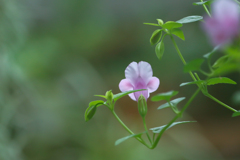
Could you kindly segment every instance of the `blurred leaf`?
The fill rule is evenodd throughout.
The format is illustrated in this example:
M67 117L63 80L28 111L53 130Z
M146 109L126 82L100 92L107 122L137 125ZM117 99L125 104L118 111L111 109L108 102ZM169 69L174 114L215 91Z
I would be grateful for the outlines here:
M213 64L213 68L216 68L221 66L227 62L229 58L229 55L226 55L221 57Z
M170 92L161 93L152 97L151 100L154 101L159 101L164 100L169 101L171 98L172 97L178 94L180 92L176 91L168 91Z
M182 83L181 82L180 87L182 86L194 84L200 84L206 82L203 80L199 80L201 81L195 81Z
M164 23L162 19L157 19L159 25L162 26Z
M240 110L237 112L233 113L232 117L240 116Z
M167 22L166 23L162 25L162 29L163 28L170 30L173 28L177 28L182 27L182 24L177 22L169 21Z
M200 68L202 64L204 61L204 59L196 59L194 60L193 60L188 63L184 66L184 72L187 72L200 70Z
M93 96L101 97L106 99L106 96L102 95L95 95Z
M195 121L181 121L179 122L175 122L169 126L166 130L169 129L174 126L180 124L186 123L197 122ZM160 133L165 126L166 126L168 125L164 125L162 126L149 129L153 131L153 133Z
M212 78L208 80L207 81L207 85L213 85L221 83L234 84L238 84L236 82L228 78L224 77L221 77L217 78Z
M180 24L185 23L189 23L198 21L203 19L203 17L201 16L187 16L189 17L185 17L175 22L182 23Z
M177 98L171 101L170 102L171 105L173 106L177 106L178 103L185 99L185 97L179 97L181 98ZM158 110L161 109L169 107L172 107L168 104L170 103L166 103L162 105L157 108Z
M164 53L164 49L165 49L163 40L157 44L155 48L155 52L159 60L161 60L162 57Z
M215 47L214 48L211 52L210 52L204 55L203 57L208 59L211 58L211 57L213 54L214 53L218 50L220 46L219 45Z
M233 95L232 98L232 102L236 105L240 105L240 91L236 91Z
M141 133L140 133L127 136L117 140L115 143L115 145L118 145L128 139L134 137L139 137L143 134L147 132L145 131Z
M97 107L96 105L92 105L94 106L90 106L86 109L85 114L85 120L86 122L90 120L94 115L96 111Z
M220 67L215 70L214 69L214 73L213 76L217 76L232 73L230 72L238 71L238 64L231 63L228 63L224 64L224 66Z
M98 107L104 104L104 101L100 100L95 100L97 101L93 101L89 103L89 107L92 106L98 105L95 107Z
M155 30L152 35L150 39L151 46L152 45L153 45L159 42L161 38L162 34L162 29L157 29L159 30Z
M201 5L205 4L206 5L210 5L212 2L212 0L208 0L210 1L197 2L194 2L193 5Z
M147 90L145 89L140 89L138 90L134 90L123 92L116 94L113 96L113 100L116 101L121 98L131 93L137 92L140 91Z
M155 26L161 26L159 24L151 23L144 23L142 24Z
M171 33L172 34L173 34L182 39L183 40L185 40L185 38L182 30L178 28L174 28L170 31Z

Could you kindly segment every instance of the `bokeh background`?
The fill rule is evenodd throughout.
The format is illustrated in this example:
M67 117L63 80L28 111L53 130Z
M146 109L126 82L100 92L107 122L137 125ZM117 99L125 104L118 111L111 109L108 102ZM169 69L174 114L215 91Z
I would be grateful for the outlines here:
M116 139L129 135L116 120L106 107L99 107L94 117L88 122L84 122L84 113L90 101L97 100L96 94L104 94L108 89L116 93L120 92L118 85L120 80L124 78L124 71L128 64L134 61L147 61L152 65L154 76L158 77L161 81L159 89L151 95L172 90L180 91L179 95L188 98L196 90L196 86L178 87L183 82L191 81L190 75L183 73L183 66L169 38L165 37L165 54L160 62L154 52L154 47L150 45L149 38L156 27L143 25L144 21L155 23L158 17L166 21L175 21L190 15L205 15L204 9L200 6L192 6L193 0L123 0L119 1L115 0L88 1L79 0L0 0L0 129L0 160L136 160L160 160L240 160L240 121L239 117L231 118L232 112L200 94L197 97L180 120L196 120L197 123L179 125L165 132L156 150L149 150L133 138L117 146L113 146ZM201 27L201 22L188 24L184 24L183 29L186 40L182 41L176 37L179 47L187 61L200 57L213 49ZM116 103L116 111L125 123L136 133L143 131L142 121L137 109L137 103L125 96ZM209 88L210 93L224 102L239 110L240 106L238 96L239 84L237 85L223 85L213 86ZM174 115L170 109L156 110L163 102L153 103L148 100L149 110L146 118L149 128L163 125L169 122ZM240 83L238 71L227 76ZM219 51L214 58L224 55ZM181 102L180 107L185 103Z

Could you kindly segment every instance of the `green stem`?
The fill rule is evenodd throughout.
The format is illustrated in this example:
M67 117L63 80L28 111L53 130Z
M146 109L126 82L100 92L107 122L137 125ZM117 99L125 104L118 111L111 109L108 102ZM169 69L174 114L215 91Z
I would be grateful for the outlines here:
M230 110L234 112L238 112L238 111L234 109L222 102L217 99L211 95L209 94L205 95L210 98L223 106Z
M116 111L112 111L113 114L120 124L132 135L135 133L131 131L122 121L117 115L115 112ZM135 137L137 140L149 148L151 148L151 146L150 146L143 141L144 140L138 137Z
M203 6L205 10L209 16L210 18L211 16L211 15L207 8L205 4L203 4ZM203 2L203 0L200 1Z
M141 118L143 119L143 122L146 133L149 140L152 146L153 141L152 143L152 141L149 134L148 129L146 125L145 117Z
M237 2L240 6L240 2L237 0L234 1Z
M186 62L181 53L172 35L170 35L171 39L172 40L176 50L178 54L184 65L186 65ZM189 73L193 80L196 81L197 81L195 77L191 71Z
M197 95L201 89L199 88L198 88L191 97L179 113L180 114L178 114L164 127L159 134L156 139L154 143L153 144L152 149L154 149L157 145L162 135L165 131L166 130L167 130L169 126L173 124L178 118L182 116L183 112L187 109L190 104Z

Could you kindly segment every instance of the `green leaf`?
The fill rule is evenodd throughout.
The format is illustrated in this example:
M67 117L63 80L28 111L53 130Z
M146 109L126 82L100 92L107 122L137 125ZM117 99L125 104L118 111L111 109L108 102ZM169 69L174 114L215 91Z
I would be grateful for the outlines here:
M85 114L85 120L86 122L90 120L94 115L96 111L97 107L97 105L92 105L94 106L90 106L86 109Z
M187 85L196 84L200 84L206 82L203 80L198 80L200 81L195 81L182 83L181 82L180 87Z
M118 145L128 139L134 137L139 137L143 134L147 132L146 131L141 133L140 133L127 136L117 140L115 143L115 145Z
M170 30L173 28L178 28L182 27L182 24L177 22L169 21L167 22L166 23L162 25L162 29L163 28Z
M157 44L155 48L155 52L159 60L161 60L162 57L164 53L164 49L165 49L163 40Z
M100 106L104 104L104 101L100 100L97 100L93 101L89 103L89 107L92 106L98 105L96 107Z
M226 55L221 57L213 64L213 68L217 68L221 66L226 63L229 59L229 55Z
M238 67L239 68L237 63L233 64L235 63L228 63L224 64L222 67L216 68L218 69L214 70L214 72L213 76L217 76L231 73L232 72L238 71Z
M102 95L95 95L93 96L101 97L106 99L106 96Z
M160 133L163 129L163 128L167 126L168 125L164 125L162 126L149 129L153 131L153 133ZM182 121L178 122L175 122L169 126L166 130L169 129L174 126L180 124L186 123L197 122L195 121Z
M113 100L116 101L121 98L131 93L137 92L140 91L147 90L145 89L140 89L138 90L134 90L123 92L116 94L113 96Z
M240 110L237 112L233 113L232 117L240 116Z
M171 33L172 34L173 34L182 39L183 40L185 40L185 38L182 30L178 28L174 28L170 31Z
M208 1L198 2L194 2L193 5L201 5L205 4L206 5L210 5L213 1L214 0L210 0Z
M203 17L201 16L187 16L189 17L185 17L175 22L183 24L184 23L189 23L198 21L203 19Z
M173 106L177 106L178 103L185 99L185 97L182 97L175 99L171 101L170 102L171 106L168 104L170 103L166 103L162 105L157 108L158 110L161 109L169 107Z
M207 85L213 85L221 83L234 84L238 84L236 82L228 78L224 77L221 77L217 78L212 78L208 80L207 81Z
M162 34L162 29L157 29L159 30L155 30L152 35L150 39L151 46L152 45L153 45L159 42L161 38Z
M197 59L193 60L188 63L184 66L184 72L188 72L193 71L200 70L200 68L202 64L204 61L204 59Z
M142 24L155 26L161 26L159 24L151 23L144 23Z
M170 92L161 93L152 97L151 100L154 101L159 101L164 100L169 101L171 98L172 97L178 94L180 92L176 91L168 91Z
M219 45L215 47L214 48L211 52L210 52L204 55L203 57L208 59L211 58L211 57L213 54L214 53L219 49L220 45Z

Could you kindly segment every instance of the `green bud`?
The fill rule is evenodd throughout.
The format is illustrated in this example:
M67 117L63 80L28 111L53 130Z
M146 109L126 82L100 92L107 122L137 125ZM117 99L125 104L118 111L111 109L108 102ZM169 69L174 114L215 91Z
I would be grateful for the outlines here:
M147 105L145 97L141 94L138 99L138 108L140 115L144 118L146 116L147 112Z
M108 102L111 103L112 103L113 98L113 94L111 90L110 90L108 91L107 91L105 95Z
M164 23L162 19L157 19L159 25L162 26Z

